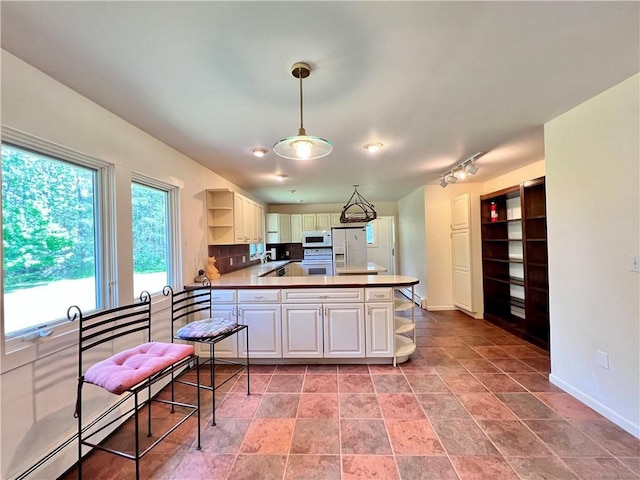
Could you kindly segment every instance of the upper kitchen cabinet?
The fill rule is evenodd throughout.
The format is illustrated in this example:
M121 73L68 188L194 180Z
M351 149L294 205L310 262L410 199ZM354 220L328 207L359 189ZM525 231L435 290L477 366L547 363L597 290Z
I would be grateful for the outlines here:
M330 230L332 226L332 221L330 213L307 213L302 215L302 231L326 230Z
M302 214L290 214L291 226L291 243L302 243Z
M284 243L289 243L292 241L291 236L291 215L278 213L268 213L266 216L267 243L271 244Z
M263 217L263 207L247 198L229 189L208 189L206 193L207 227L207 237L209 245L225 245L238 244L261 243L263 239L264 224Z

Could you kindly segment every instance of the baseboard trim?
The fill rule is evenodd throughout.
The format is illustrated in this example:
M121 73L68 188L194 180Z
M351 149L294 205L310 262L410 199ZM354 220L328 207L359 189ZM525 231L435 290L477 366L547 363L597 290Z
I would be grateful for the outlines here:
M458 308L453 305L447 306L437 306L427 305L426 310L431 311L449 311L458 310L456 309Z
M549 381L585 404L635 437L640 439L640 425L636 424L622 416L608 407L582 391L575 388L560 378L553 374L549 374Z

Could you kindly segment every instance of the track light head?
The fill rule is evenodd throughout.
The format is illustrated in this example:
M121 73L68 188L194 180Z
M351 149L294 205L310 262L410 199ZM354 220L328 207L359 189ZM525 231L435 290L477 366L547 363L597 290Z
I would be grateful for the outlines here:
M452 184L457 182L457 178L452 170L450 173L445 176L446 183L447 182Z
M475 166L473 162L469 162L471 163L467 163L464 167L464 172L470 175L474 175L478 171L478 167Z
M448 184L447 180L446 182L444 175L439 182L439 185L443 188L445 188Z

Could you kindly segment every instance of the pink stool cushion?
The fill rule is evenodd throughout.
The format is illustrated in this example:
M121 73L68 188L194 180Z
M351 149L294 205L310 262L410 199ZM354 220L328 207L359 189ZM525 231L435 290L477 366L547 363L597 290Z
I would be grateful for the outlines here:
M189 356L194 354L194 347L190 345L156 342L149 342L121 352L91 366L85 373L85 382L97 385L115 394L121 394L156 373Z

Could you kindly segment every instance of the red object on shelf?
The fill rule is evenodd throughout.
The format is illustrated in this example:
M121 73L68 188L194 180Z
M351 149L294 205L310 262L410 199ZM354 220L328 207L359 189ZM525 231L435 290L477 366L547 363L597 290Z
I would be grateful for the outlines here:
M491 222L496 222L498 221L498 217L497 206L495 202L492 202L490 206L490 218Z

